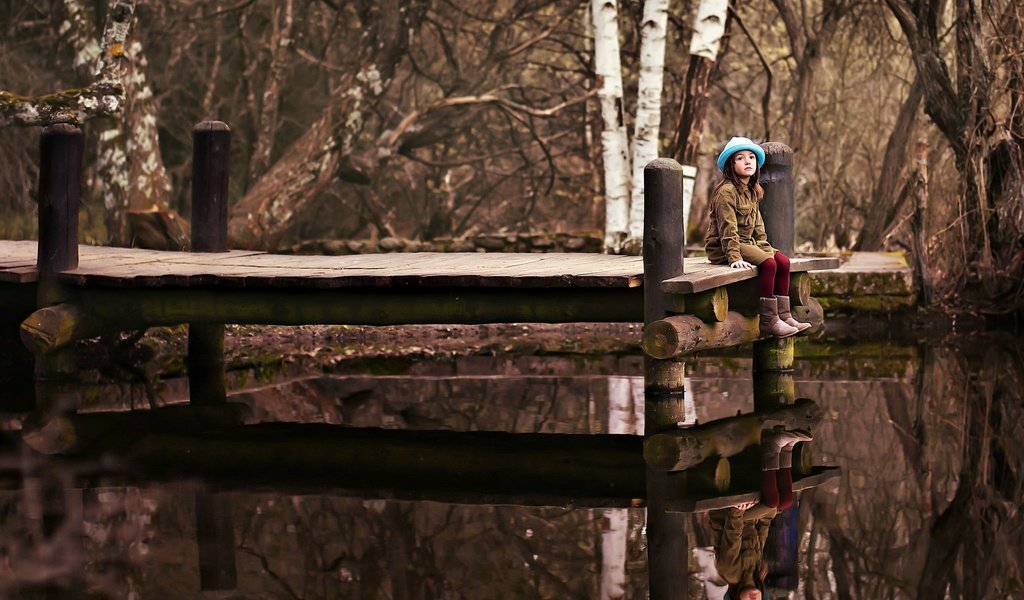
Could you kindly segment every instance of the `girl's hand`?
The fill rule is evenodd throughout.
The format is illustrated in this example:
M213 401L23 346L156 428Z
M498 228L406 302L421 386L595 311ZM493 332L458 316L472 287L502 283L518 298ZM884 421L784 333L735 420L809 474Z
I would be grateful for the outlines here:
M733 506L739 510L744 512L755 506L756 502L745 502Z
M730 264L730 268L735 268L752 269L756 268L756 266L746 261L741 259Z

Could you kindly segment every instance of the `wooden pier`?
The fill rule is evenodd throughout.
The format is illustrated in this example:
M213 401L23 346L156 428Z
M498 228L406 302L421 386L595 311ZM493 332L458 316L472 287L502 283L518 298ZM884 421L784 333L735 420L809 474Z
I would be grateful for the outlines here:
M706 510L753 498L761 464L751 454L767 425L814 427L821 415L811 401L798 402L786 373L793 365L793 339L764 338L758 329L756 271L709 264L706 259L683 259L682 168L675 161L659 159L645 167L645 217L643 257L573 254L402 253L332 257L284 255L228 250L226 216L230 131L222 122L204 122L196 127L192 198L192 247L190 253L79 246L77 222L81 188L82 132L65 124L46 129L41 140L39 222L39 242L0 242L0 316L17 315L23 343L36 355L38 429L23 432L39 449L51 441L46 432L74 431L74 439L89 439L92 419L77 416L73 341L108 333L164 325L189 324L188 366L192 409L228 409L223 362L224 323L389 325L521 322L644 322L645 380L643 453L638 435L576 440L574 436L545 438L544 452L535 452L533 438L458 434L391 433L317 429L329 458L352 451L351 468L373 471L378 456L361 450L366 444L412 443L411 465L434 450L449 459L468 453L484 456L475 468L484 483L500 476L508 455L523 455L529 481L531 465L545 463L540 454L563 457L570 472L581 456L600 457L610 443L624 468L624 479L592 494L603 502L633 502L642 491L646 505L651 598L679 598L678 569L688 555L686 523L680 511ZM739 345L754 342L754 368L759 382L754 414L683 430L685 357L701 350ZM793 214L792 150L769 142L762 182L767 192L762 208L769 239L786 242L780 250L792 254ZM822 306L811 297L807 271L838 267L836 258L793 259L789 294L796 318L821 326ZM198 438L186 436L174 465L200 447L212 457L230 456L230 449L200 431ZM243 440L255 456L264 456L268 440L252 434L269 429L229 424L232 439ZM834 478L835 472L811 471L810 451L801 451L806 487ZM288 438L279 451L296 453L299 464L315 462L300 440ZM153 411L141 421L165 429L168 412ZM100 433L99 447L117 437L117 432ZM483 449L506 443L491 461ZM599 473L606 459L591 460ZM168 446L170 438L160 438L157 448Z
M528 254L436 253L317 256L278 255L251 251L197 253L83 246L78 247L79 265L55 275L74 307L76 332L53 332L54 336L71 334L63 342L98 334L118 325L124 329L189 322L383 325L429 323L564 322L635 322L643 320L643 265L640 257L587 254ZM700 295L686 292L687 286L701 292L717 284L717 290L752 279L754 274L707 263L707 259L686 259L687 275L665 282L662 287L679 292L680 303ZM0 241L0 292L14 284L33 284L40 278L36 265L37 245L35 241ZM793 259L796 273L831 266L832 259ZM61 346L32 342L31 349L49 351ZM48 325L39 320L38 333L45 336Z

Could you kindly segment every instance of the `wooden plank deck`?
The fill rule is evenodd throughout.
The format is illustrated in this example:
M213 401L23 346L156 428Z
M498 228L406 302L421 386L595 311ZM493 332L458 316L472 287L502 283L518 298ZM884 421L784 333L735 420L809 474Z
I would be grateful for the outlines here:
M716 265L711 263L705 258L687 258L685 261L684 274L680 276L666 280L662 284L662 290L669 293L684 294L696 293L754 278L758 275L756 269L735 269L725 265ZM839 258L791 258L791 272L795 273L816 270L839 268Z
M665 503L667 511L688 513L703 512L722 509L748 502L757 502L760 498L760 490L752 490L730 492L725 495L696 500L687 498L672 498ZM819 466L813 468L811 474L796 479L793 483L793 493L803 491L818 487L836 479L841 475L840 467Z
M642 257L577 253L399 253L334 256L284 255L238 250L221 253L192 253L81 245L79 267L61 274L61 280L69 285L83 287L140 288L175 287L291 289L402 288L638 288L644 283ZM756 271L711 264L704 258L686 258L684 275L664 281L661 288L669 293L691 294L756 277ZM36 281L36 241L0 241L0 282L29 283ZM793 272L837 268L840 262L833 258L792 259Z
M541 253L523 254L495 253L402 253L335 256L282 255L250 251L233 251L222 253L197 253L80 246L79 268L61 273L60 279L69 285L87 287L141 288L167 287L329 289L358 288L636 288L641 286L643 269L641 257L592 254ZM0 282L25 283L36 281L36 243L32 241L0 241Z

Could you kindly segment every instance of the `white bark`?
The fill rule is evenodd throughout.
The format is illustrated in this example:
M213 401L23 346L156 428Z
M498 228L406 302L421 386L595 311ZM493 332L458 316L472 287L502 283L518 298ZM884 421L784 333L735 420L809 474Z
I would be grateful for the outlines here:
M600 100L603 128L601 137L604 168L606 217L605 222L605 250L613 252L619 249L627 234L629 193L628 184L628 139L625 121L617 20L618 12L616 0L592 0L592 11L595 34L595 70L598 80L598 96Z
M615 600L625 597L627 544L628 530L628 509L610 509L603 512L605 524L602 531L601 547L602 565L600 588L600 599L605 600ZM608 434L635 434L644 430L644 385L642 377L610 377L608 383Z
M98 122L96 159L92 165L95 175L94 193L101 197L105 208L109 241L116 245L127 244L126 216L128 209L168 208L167 201L171 188L160 151L155 103L147 75L148 68L141 42L137 39L126 42L123 33L115 39L109 40L117 30L108 24L104 39L104 48L117 44L116 54L119 58L118 85L124 90L123 108L117 118ZM89 62L98 60L94 71L101 73L112 66L104 63L94 30L85 15L86 10L81 0L64 0L65 20L61 23L60 33L74 49L74 66L85 78ZM112 12L110 21L117 21L118 15ZM127 23L119 28L127 32Z
M689 217L695 183L697 172L697 167L692 165L682 165L683 175L683 209L682 213L683 219L683 243L686 244L687 229L689 225Z
M716 60L721 41L724 34L728 4L727 0L701 0L698 6L694 24L694 30L690 46L690 54L707 58L712 61Z
M123 46L129 31L135 7L135 0L114 0L108 11L108 17L98 52L93 48L76 48L76 61L90 57L96 57L96 65L92 83L85 87L36 97L25 97L0 90L0 127L11 126L44 126L60 123L79 125L90 118L115 114L121 109L124 98L124 91L120 81L124 57ZM77 23L86 22L80 11L61 24L61 36Z
M667 32L668 0L645 0L641 31L640 69L636 118L634 125L631 196L628 231L631 239L642 240L644 215L643 195L644 191L643 172L646 165L658 157L661 114L661 99L663 88L664 60Z

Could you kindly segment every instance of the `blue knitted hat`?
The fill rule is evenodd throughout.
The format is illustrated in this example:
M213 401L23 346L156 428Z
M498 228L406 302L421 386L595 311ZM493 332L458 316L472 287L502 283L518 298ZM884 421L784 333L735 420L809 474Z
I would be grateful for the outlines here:
M733 154L742 150L748 150L754 153L757 159L757 164L758 168L762 167L765 161L765 154L763 149L748 138L744 137L733 137L725 146L717 160L717 165L720 171L724 172L726 163Z

